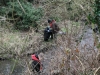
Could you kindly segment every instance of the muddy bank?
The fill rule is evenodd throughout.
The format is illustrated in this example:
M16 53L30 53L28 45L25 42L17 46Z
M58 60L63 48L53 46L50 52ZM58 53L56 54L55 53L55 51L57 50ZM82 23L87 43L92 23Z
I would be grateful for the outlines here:
M16 61L12 60L6 60L4 61L0 61L0 75L22 75L24 73L25 69L16 59Z

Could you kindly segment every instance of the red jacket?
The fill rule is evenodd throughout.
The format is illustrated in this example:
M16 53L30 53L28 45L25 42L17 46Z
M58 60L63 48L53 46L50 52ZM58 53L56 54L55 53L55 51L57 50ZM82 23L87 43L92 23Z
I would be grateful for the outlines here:
M55 20L54 20L50 23L50 27L53 28L53 23L55 23Z
M41 61L37 58L36 58L35 54L33 55L31 55L32 60L34 60L39 62Z

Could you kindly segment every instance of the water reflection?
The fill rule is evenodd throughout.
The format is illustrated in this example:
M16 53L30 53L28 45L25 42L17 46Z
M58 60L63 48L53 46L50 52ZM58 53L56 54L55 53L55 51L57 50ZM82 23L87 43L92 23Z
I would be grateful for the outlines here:
M0 75L22 75L23 72L24 70L24 67L20 65L18 62L15 64L15 61L5 60L5 61L0 61ZM12 71L12 74L11 74ZM15 65L15 66L14 65Z

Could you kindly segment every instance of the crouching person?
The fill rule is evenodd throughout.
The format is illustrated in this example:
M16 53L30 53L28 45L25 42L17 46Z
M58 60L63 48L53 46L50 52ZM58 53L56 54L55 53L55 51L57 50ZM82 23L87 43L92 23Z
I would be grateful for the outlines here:
M49 38L53 39L56 38L56 35L60 29L58 25L55 20L48 19L49 27L46 27L45 31L44 29L44 41L48 41Z
M42 70L42 66L41 63L37 54L33 54L31 55L32 63L32 71L36 71L36 72L40 73L40 70Z
M49 38L53 39L53 34L51 29L49 28L51 27L46 27L44 31L44 41L48 41Z
M49 22L50 29L52 29L52 39L56 38L56 35L60 29L58 25L55 20L48 19L48 24Z

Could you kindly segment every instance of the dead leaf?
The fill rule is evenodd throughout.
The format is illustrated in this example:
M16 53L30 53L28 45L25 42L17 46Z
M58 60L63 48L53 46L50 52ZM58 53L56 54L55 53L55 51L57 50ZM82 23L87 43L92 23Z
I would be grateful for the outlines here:
M79 50L76 48L75 52L78 53L79 53Z

